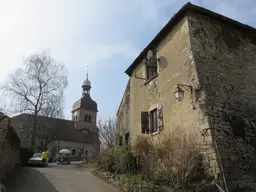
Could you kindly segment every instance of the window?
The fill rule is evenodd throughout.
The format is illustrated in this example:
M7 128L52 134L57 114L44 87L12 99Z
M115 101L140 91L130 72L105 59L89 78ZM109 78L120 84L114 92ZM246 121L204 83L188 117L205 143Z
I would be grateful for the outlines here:
M75 115L75 121L77 121L77 115Z
M86 123L88 120L88 115L85 115L84 120Z
M146 112L141 112L141 125L142 133L145 134L153 133L158 131L159 130L158 128L158 124L157 109L155 109L149 112L150 113Z
M155 110L150 111L149 115L150 125L150 132L153 133L158 131L157 116L157 109L153 109Z
M89 115L88 118L88 122L91 122L91 115Z
M123 142L123 138L124 137L120 136L119 141L119 146L122 146L123 145L122 140Z
M141 129L143 130L141 130L143 134L149 133L149 119L148 112L141 112Z
M76 152L76 149L72 149L72 156L75 156Z
M158 73L157 70L157 58L156 51L153 51L153 54L150 60L148 60L148 62L146 66L147 78L148 79L152 78L154 76Z
M126 133L125 136L125 145L127 146L129 143L129 133Z
M147 79L149 79L155 75L157 74L157 66L147 66Z

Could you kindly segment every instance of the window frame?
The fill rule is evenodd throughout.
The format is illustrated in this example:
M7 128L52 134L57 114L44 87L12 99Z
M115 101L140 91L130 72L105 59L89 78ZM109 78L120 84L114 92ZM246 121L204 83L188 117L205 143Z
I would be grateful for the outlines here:
M158 121L158 119L157 108L154 109L150 111L149 112L149 127L150 133L154 133L159 132Z
M160 132L160 128L158 122L159 118L158 113L158 108L155 108L149 111L141 111L141 133L144 134L156 134Z
M127 133L125 135L125 144L127 147L130 143L130 135L131 134Z
M157 50L155 50L154 49L152 58L149 62L149 60L147 60L146 65L146 77L147 81L149 81L153 79L157 76L158 76L158 71L159 73L158 69L159 65L158 67L158 59L157 59L158 57Z
M123 136L120 136L119 139L119 146L123 146Z
M144 134L149 134L149 118L148 111L141 111L141 133Z
M146 74L147 78L145 79L149 80L158 75L158 69L157 65L155 66L151 65L147 65L146 68ZM151 73L153 74L148 73L150 72L150 70L152 70ZM156 70L153 72L152 71L153 71L152 69Z

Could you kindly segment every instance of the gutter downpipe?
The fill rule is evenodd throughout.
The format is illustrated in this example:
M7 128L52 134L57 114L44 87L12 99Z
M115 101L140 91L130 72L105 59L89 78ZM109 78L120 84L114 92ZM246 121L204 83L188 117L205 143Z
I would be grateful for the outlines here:
M216 136L213 131L210 133L214 133L211 135L214 136L213 143L216 150L217 156L218 159L221 172L221 173L225 187L226 192L228 192L228 187L227 185L225 176L222 162L219 150L217 144L216 140ZM211 126L209 127L213 127L211 122L212 122L209 116L208 117L208 124ZM220 187L216 184L216 185L218 188Z
M226 192L228 192L228 189L226 181L223 167L220 155L218 147L215 139L214 138L214 143L216 150L219 162L222 175L223 180L225 187Z

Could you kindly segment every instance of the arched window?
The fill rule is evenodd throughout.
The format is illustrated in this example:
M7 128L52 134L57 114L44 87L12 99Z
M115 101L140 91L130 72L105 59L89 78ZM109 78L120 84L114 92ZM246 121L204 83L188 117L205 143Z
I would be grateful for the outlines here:
M75 156L76 152L76 149L72 149L72 156Z
M88 120L88 115L85 115L84 120L86 123Z

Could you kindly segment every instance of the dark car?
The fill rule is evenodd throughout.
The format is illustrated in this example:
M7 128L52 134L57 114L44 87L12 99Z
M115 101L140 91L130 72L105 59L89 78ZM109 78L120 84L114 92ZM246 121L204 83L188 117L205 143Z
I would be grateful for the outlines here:
M65 164L70 164L70 155L65 153L61 154L59 154L56 161L57 161L57 164L62 164L67 163Z

